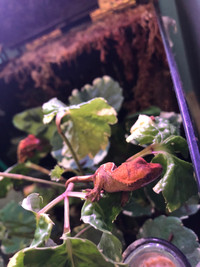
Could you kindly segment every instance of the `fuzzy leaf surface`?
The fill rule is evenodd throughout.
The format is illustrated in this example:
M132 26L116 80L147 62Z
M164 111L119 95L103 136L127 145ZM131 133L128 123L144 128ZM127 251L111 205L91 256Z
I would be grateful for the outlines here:
M102 97L106 99L109 105L111 105L117 111L119 111L122 103L123 102L122 89L119 84L118 82L114 81L111 77L107 76L103 76L102 78L97 78L93 81L92 85L87 84L79 90L75 89L72 91L72 95L69 98L69 103L73 105L82 103L97 97Z
M155 117L154 120L142 123L143 118L146 119L149 117L141 114L135 124L136 125L140 124L133 133L131 131L131 135L128 139L132 141L132 142L142 146L150 144L158 143L162 143L164 140L172 135L180 135L180 131L179 130L180 124L176 121L174 119L170 121L169 119L163 118L159 116ZM134 125L131 127L134 128Z

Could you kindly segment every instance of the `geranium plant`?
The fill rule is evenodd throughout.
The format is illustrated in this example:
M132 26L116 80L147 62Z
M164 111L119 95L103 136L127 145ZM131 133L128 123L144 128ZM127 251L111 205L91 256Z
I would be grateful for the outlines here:
M181 117L177 114L160 112L159 108L152 108L141 113L136 121L134 114L117 123L117 113L120 109L123 100L122 91L118 83L107 76L94 80L93 85L86 85L79 91L74 89L67 105L55 98L51 99L41 107L30 109L16 115L13 120L15 126L28 134L20 142L18 146L18 163L1 174L0 196L8 201L0 211L1 250L5 258L9 256L8 266L60 266L124 266L122 254L127 245L123 236L123 229L117 221L118 216L123 216L123 220L131 221L131 228L136 238L152 236L163 238L169 240L182 250L194 267L200 259L200 247L195 233L182 225L182 218L195 213L199 208L196 184L192 165L189 159L187 142L180 134ZM24 198L19 204L8 200L9 191L13 193L16 186L22 190ZM72 207L81 206L80 225L74 226L71 219L72 213ZM128 185L126 172L129 165L132 172L130 176L132 186ZM90 195L94 187L98 189L98 195ZM127 155L115 155L115 149L122 154L127 151ZM112 158L117 159L119 167L112 163ZM49 169L42 164L45 160L46 166L50 156ZM56 214L62 210L62 216ZM156 174L151 170L157 168ZM145 222L141 222L141 218L145 218Z

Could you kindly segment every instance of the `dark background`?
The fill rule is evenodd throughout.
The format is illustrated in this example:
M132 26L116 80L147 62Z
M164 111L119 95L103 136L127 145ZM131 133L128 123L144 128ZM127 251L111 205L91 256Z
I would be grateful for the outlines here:
M2 0L0 3L0 44L6 47L11 47L17 44L20 44L39 35L43 32L51 30L58 25L63 24L68 25L84 18L88 16L89 12L98 7L97 0L61 0L57 1L53 0L22 0L18 1L8 0Z

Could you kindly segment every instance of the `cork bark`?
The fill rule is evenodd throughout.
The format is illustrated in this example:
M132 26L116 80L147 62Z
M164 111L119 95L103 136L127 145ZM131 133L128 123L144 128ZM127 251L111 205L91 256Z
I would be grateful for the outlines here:
M41 105L52 97L57 97L62 101L66 102L73 88L80 88L87 83L91 83L94 78L109 75L118 81L124 90L125 101L123 106L127 113L141 110L151 105L157 105L164 110L173 110L176 106L176 101L174 97L170 75L166 59L153 8L150 3L146 5L142 5L112 14L97 22L86 24L57 36L54 39L46 37L45 42L35 42L31 45L27 45L27 51L17 58L8 63L0 72L0 87L6 92L12 92L11 96L20 109Z

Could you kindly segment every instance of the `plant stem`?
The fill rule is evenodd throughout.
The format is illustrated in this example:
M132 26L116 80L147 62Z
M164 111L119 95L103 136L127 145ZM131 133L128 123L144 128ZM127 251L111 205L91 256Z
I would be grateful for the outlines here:
M38 214L45 213L53 207L60 202L66 198L64 197L74 197L85 198L86 193L78 192L72 192L73 188L74 188L74 184L72 183L70 183L64 193L63 193L54 199L49 203L42 209L38 212Z
M126 160L127 161L131 161L139 157L143 157L150 154L154 154L156 149L158 145L159 144L152 144L148 146L139 152L135 154L131 157Z
M91 228L93 227L90 225L89 225L87 226L76 234L75 237L79 237L80 236L85 232Z
M25 163L25 166L32 169L36 170L48 175L49 176L51 175L51 171L41 166L36 164L29 161ZM79 175L79 172L71 168L67 168L63 171L68 172L72 172L76 174L77 175ZM60 179L61 180L65 182L66 182L66 179L65 178L61 176Z
M76 267L74 261L74 254L73 256L74 251L72 249L71 241L68 239L66 239L65 242L66 246L66 250L68 254L68 258L70 259L70 264L71 262L70 266L72 267Z
M66 234L71 232L70 225L70 220L69 216L70 218L69 211L69 198L66 196L65 195L64 202L64 222L63 233L62 237L63 236Z
M66 136L62 133L60 134L64 141L68 147L71 153L73 158L76 163L78 168L81 175L84 175L84 173L77 157L75 152L72 147L71 144Z
M44 213L45 213L56 205L64 199L64 222L63 233L61 238L65 239L65 235L69 233L70 233L71 229L70 228L70 224L69 205L69 197L75 197L84 198L86 197L86 193L78 192L72 192L74 185L73 183L69 183L69 184L66 190L63 194L60 195L49 203L36 214L39 216Z
M149 195L146 187L144 187L144 192L147 199L151 205L153 210L155 211L155 203L154 202Z
M64 193L58 196L58 197L54 199L43 208L37 213L39 215L45 213L52 208L57 204L63 200L65 196Z
M47 169L41 166L36 164L29 161L25 163L25 166L32 169L36 170L48 175L50 174L50 171Z
M84 175L83 171L76 154L71 144L68 139L63 132L61 128L61 122L62 118L68 113L64 112L66 113L58 113L56 117L56 124L58 132L63 140L65 142L69 149L72 155L72 156L76 163L81 175Z
M65 192L66 194L66 196L71 197L75 197L83 199L86 199L86 193L82 192Z
M66 192L73 190L74 184L70 183L64 193L63 193L54 199L43 208L38 212L38 216L39 215L43 213L45 213L52 208L57 204L63 200L66 196Z
M65 185L63 184L53 182L37 178L29 176L22 175L20 174L16 174L10 173L0 172L0 178L1 176L4 177L13 179L22 180L26 180L31 182L40 183L47 184L53 186L65 187Z
M46 213L46 212L52 208L57 204L63 200L67 197L76 197L85 199L86 195L86 193L78 192L72 192L73 188L74 188L74 184L72 183L70 183L67 188L66 191L54 199L38 212L38 214Z

